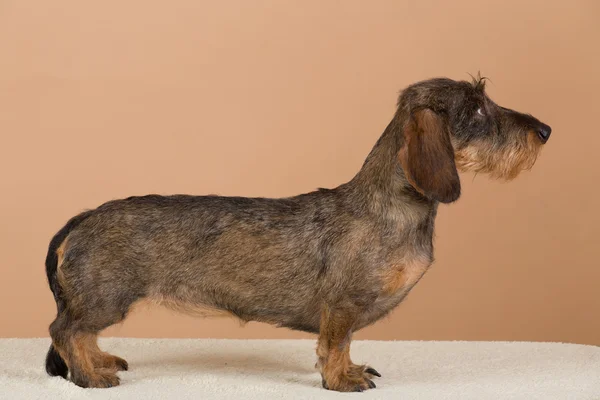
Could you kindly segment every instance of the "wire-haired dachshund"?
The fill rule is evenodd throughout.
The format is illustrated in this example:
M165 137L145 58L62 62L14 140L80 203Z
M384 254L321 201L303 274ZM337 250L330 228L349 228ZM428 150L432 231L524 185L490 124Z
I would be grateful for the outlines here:
M337 187L280 199L181 195L165 196L151 195L111 201L73 217L51 240L46 261L47 276L57 305L57 316L50 326L52 342L45 364L49 375L68 377L78 386L103 388L119 385L118 371L128 369L127 361L99 350L97 343L98 332L123 320L134 303L145 299L197 315L231 315L243 321L256 321L318 334L317 365L325 388L338 391L362 391L376 386L372 379L380 374L370 366L353 364L349 352L352 333L384 317L403 300L433 262L432 236L438 203L452 203L460 197L461 187L458 171L484 172L497 179L509 180L533 166L542 146L549 139L551 128L532 116L498 106L485 93L485 79L479 77L470 82L438 78L419 82L402 90L394 116L355 177Z

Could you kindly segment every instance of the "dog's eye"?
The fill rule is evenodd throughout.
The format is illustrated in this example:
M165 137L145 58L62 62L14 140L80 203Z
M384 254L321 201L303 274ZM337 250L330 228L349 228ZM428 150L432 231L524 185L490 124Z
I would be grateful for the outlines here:
M484 116L485 114L483 109L481 108L480 107L477 111L478 114Z

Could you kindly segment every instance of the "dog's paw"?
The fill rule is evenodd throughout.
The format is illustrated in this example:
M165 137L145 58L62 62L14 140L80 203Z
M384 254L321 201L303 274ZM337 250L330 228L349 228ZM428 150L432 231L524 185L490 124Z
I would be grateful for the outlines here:
M371 367L355 365L352 365L349 369L347 373L343 373L339 375L322 379L322 384L325 389L343 392L362 392L366 390L376 388L376 384L371 380L375 376L379 377L381 376L376 370Z
M85 388L108 388L117 386L120 384L120 380L118 376L111 370L107 369L97 369L91 374L84 376L80 374L77 374L72 377L72 381L78 386Z

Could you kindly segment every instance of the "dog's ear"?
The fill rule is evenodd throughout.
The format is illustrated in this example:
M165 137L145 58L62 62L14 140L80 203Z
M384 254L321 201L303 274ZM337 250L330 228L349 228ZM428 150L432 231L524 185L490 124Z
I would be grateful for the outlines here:
M399 153L399 159L408 181L418 192L431 199L444 203L450 203L458 199L461 189L460 182L454 159L454 150L450 138L450 131L445 119L430 109L425 108L413 112L404 129L404 142Z

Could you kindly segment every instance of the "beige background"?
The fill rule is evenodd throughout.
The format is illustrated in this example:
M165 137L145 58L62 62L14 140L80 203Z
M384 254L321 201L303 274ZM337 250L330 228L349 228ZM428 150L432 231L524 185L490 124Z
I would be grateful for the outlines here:
M110 199L149 193L189 193L279 197L335 185L351 179L391 118L399 89L415 81L441 75L463 80L479 70L493 79L488 92L500 104L536 115L553 127L553 134L534 170L509 185L489 181L483 176L463 175L463 196L457 204L441 207L437 224L437 263L391 317L359 333L358 338L391 339L542 340L600 344L600 220L598 212L599 180L600 2L592 1L292 1L42 1L0 1L0 167L2 194L0 201L0 336L44 336L56 310L42 266L49 239L71 215ZM146 308L106 334L132 336L203 337L310 337L254 323L242 328L231 320L200 320Z

